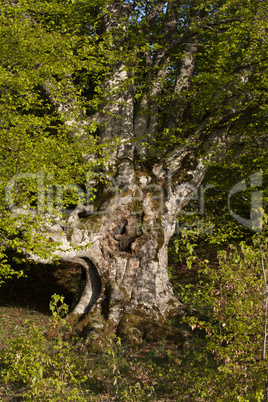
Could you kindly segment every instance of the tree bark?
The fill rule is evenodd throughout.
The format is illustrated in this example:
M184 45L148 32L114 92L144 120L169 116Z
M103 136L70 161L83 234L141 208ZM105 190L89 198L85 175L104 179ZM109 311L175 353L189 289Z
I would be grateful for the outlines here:
M70 215L65 231L59 232L57 227L50 237L62 243L59 255L62 259L80 264L84 272L84 283L79 300L69 318L77 333L94 339L95 346L102 347L111 333L116 333L123 339L134 345L140 344L143 340L157 340L163 336L180 344L184 344L185 338L180 332L168 324L168 319L183 312L181 306L174 295L168 276L168 245L175 228L177 210L183 206L194 193L194 183L180 186L180 198L178 198L167 181L169 176L162 177L162 183L154 184L151 177L141 172L136 171L134 176L138 183L124 188L121 193L104 195L108 197L99 210L89 212L87 207L79 207ZM76 246L85 248L80 251L75 250ZM170 195L165 197L165 191Z

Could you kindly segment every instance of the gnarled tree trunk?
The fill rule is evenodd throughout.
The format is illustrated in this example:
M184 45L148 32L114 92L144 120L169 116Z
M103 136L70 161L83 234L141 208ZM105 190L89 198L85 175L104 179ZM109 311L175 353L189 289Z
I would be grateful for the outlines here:
M50 226L50 237L63 244L54 252L62 259L78 263L83 269L83 280L70 321L77 332L94 339L100 347L112 332L136 345L144 339L156 339L163 335L180 343L184 342L184 336L168 324L168 319L181 311L180 303L174 296L168 276L168 244L174 232L178 214L195 194L207 170L207 162L226 149L226 136L246 143L255 131L264 134L257 146L266 143L267 97L265 37L265 7L260 2L255 9L248 4L241 8L237 2L218 2L207 4L201 2L174 0L169 1L151 0L144 2L110 0L94 2L74 2L73 17L60 8L44 4L44 10L39 11L35 2L4 1L2 18L10 17L9 7L13 8L29 28L24 33L21 25L14 22L18 37L22 40L22 53L16 52L20 45L16 36L10 42L10 31L3 29L2 36L12 48L4 47L1 67L3 71L1 107L6 108L2 120L12 114L3 130L5 139L13 132L15 146L5 148L6 156L12 151L23 171L27 153L20 154L20 147L27 148L24 135L35 137L36 145L39 131L45 134L43 148L56 134L55 150L62 137L62 133L67 134L66 144L79 142L79 156L70 162L70 167L79 166L75 173L66 169L69 178L97 189L95 202L91 205L79 205L66 220ZM62 187L53 172L59 172L62 165L53 159L54 170L49 168L50 158L44 159L45 172L28 175L15 170L19 177L37 178L37 182L22 200L30 196L29 205L37 203L40 212L51 212L59 200ZM87 147L93 132L97 143L112 143L109 162L93 173L87 172L92 182L84 183L81 172L104 159L97 148ZM36 31L38 38L48 38L48 47L35 59L39 47L30 52L32 42L24 42L24 37ZM5 190L10 211L14 207L12 197L8 196L15 182L12 178ZM32 199L32 194L42 181L42 192ZM54 202L51 182L57 186L57 198ZM20 54L25 55L27 62L20 64ZM43 189L45 173L48 185L47 190ZM71 191L78 188L75 184L67 187ZM61 41L66 44L66 49L58 45ZM7 238L14 235L8 229ZM22 193L26 184L17 190ZM13 119L13 109L18 111ZM11 156L7 164L13 164ZM17 95L16 86L21 87Z
M128 175L124 171L126 165L124 159L122 167L118 161L117 169L121 172L120 185L111 190L108 186L102 189L101 195L104 200L100 207L87 206L78 206L70 216L64 231L60 231L56 225L50 236L62 243L59 255L62 259L80 264L84 271L82 288L76 305L70 316L70 322L77 333L92 338L97 346L101 347L112 333L116 333L123 339L134 345L141 343L143 339L156 340L163 336L180 344L185 344L186 338L168 323L168 319L183 313L181 305L174 295L168 276L168 244L175 230L177 214L194 194L200 183L206 170L202 163L198 164L192 174L192 181L175 185L170 172L165 170L159 165L146 169L137 163L134 170L134 161L129 160L133 167L133 175ZM179 160L176 160L176 169L179 169ZM83 248L79 252L75 247ZM122 176L127 180L122 182ZM96 200L96 205L100 195Z
M175 228L175 217L170 209L174 207L170 199L163 203L160 195L155 193L155 186L151 185L143 186L134 185L121 194L112 194L99 210L85 216L86 208L80 207L70 216L67 231L61 233L60 237L58 232L50 234L62 242L61 248L66 248L60 255L62 259L80 264L84 272L83 278L84 282L80 297L70 317L71 321L78 333L91 337L101 346L112 332L129 341L133 344L139 344L143 339L154 340L164 336L179 343L184 343L184 337L176 330L169 325L167 319L180 313L180 304L174 296L169 280L167 267L168 261L168 244ZM72 245L86 247L81 251L76 251ZM144 175L139 178L145 182ZM90 248L85 246L91 242Z
M143 339L156 340L163 336L183 345L186 337L168 323L168 319L181 313L181 305L174 295L168 276L168 244L175 230L177 216L182 207L188 203L197 190L207 170L201 159L195 158L194 163L184 162L193 156L191 151L185 146L170 152L169 157L162 161L156 158L156 162L150 162L149 152L141 143L149 135L155 138L160 127L158 119L159 107L151 100L163 91L163 79L167 71L168 51L164 52L164 48L159 50L154 62L157 72L150 86L138 105L136 104L135 91L131 83L126 86L131 76L123 62L119 60L114 66L110 77L103 84L110 94L105 99L101 109L93 118L100 125L100 135L103 141L115 138L120 138L120 144L112 150L108 168L101 175L108 176L108 183L99 188L94 207L78 207L69 218L66 230L60 234L56 231L52 237L61 241L66 251L59 253L61 258L80 264L84 270L84 285L79 299L70 317L70 321L77 332L94 340L97 345L103 345L112 332L133 344L139 344ZM185 44L185 53L179 69L174 93L188 90L193 72L197 46ZM109 16L104 23L104 31L123 29L123 21L112 16L127 15L127 6L122 3L111 3L108 8ZM171 110L162 124L169 128L178 125L186 106L173 104ZM166 22L168 30L163 41L167 44L170 40L169 36L175 34L177 21L172 19L177 10L172 6L170 17ZM70 244L84 247L83 251L76 251ZM58 109L68 111L68 105L61 104ZM91 185L98 185L97 180L93 180ZM180 108L174 113L176 107Z
M160 133L172 133L179 138L179 129L188 118L186 94L191 87L191 80L195 70L199 39L197 30L193 29L197 20L200 25L204 16L192 5L187 22L187 27L178 34L179 8L180 2L172 1L167 7L161 28L161 33L158 46L151 54L149 47L141 57L148 71L147 85L138 101L135 95L136 88L132 83L131 67L125 65L123 57L114 63L110 76L106 78L103 87L107 92L98 113L88 118L88 122L94 120L99 126L99 135L103 141L118 138L120 143L111 152L109 164L98 176L107 178L106 184L99 185L95 204L91 206L79 206L70 216L66 226L61 232L57 226L51 237L62 242L62 250L57 252L61 258L81 264L84 271L84 285L69 320L77 332L93 339L100 347L111 333L116 333L133 344L138 344L144 339L156 339L164 335L183 345L185 340L183 335L167 323L172 315L180 313L181 305L174 295L168 276L168 244L174 232L178 214L195 194L207 170L205 162L211 159L216 148L224 149L224 138L230 127L232 119L237 110L230 108L214 121L206 110L200 114L200 125L196 124L181 134L181 145L171 145L166 156L162 151L163 159L149 153L151 149L142 145L144 140L157 139ZM107 16L103 23L103 32L121 32L115 39L114 47L127 45L128 37L126 24L130 6L122 2L111 2L107 8ZM51 102L57 105L59 114L68 126L77 128L79 139L79 126L86 118L81 111L80 121L75 98L64 104L64 96L54 99L50 96ZM164 83L171 55L176 47L180 52L180 60L173 69L169 101L164 101L164 113L158 101L165 92ZM165 2L157 2L152 8L142 29L154 29L158 13L165 8ZM76 124L66 117L75 109ZM46 85L45 89L49 96L52 86ZM97 173L96 180L92 180L92 185L98 186ZM79 251L72 245L84 247Z

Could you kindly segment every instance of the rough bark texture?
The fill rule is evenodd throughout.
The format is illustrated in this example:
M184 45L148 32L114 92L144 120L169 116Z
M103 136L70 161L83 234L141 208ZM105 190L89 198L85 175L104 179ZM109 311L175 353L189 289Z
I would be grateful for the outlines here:
M133 346L141 343L143 339L156 340L163 336L180 344L185 342L184 336L168 324L168 318L181 313L180 303L174 296L172 287L169 281L167 268L168 258L168 244L175 228L175 215L177 207L177 199L170 197L164 202L161 186L148 183L151 178L142 174L139 178L139 183L128 188L121 194L111 194L98 211L91 211L86 207L79 207L72 213L64 230L60 231L58 224L51 229L51 238L62 242L60 256L63 260L72 261L82 266L84 270L84 281L80 297L70 317L71 322L78 333L94 339L97 346L102 346L111 332L115 332L123 339L129 341ZM75 250L74 246L85 246L82 251ZM190 187L180 190L189 195ZM148 180L147 186L140 183L144 183ZM90 242L91 246L87 247Z

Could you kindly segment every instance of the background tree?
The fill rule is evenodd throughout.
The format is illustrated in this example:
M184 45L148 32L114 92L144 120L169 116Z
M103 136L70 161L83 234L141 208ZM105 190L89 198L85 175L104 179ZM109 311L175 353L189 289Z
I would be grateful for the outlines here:
M255 146L256 153L265 152L266 136L267 94L267 41L266 37L267 7L263 2L206 1L175 1L117 2L34 3L30 1L2 4L2 35L6 35L7 50L2 57L2 76L9 77L13 91L5 92L6 78L2 85L3 120L9 123L2 132L13 144L17 131L29 145L35 144L38 163L22 165L14 172L31 171L33 165L45 173L51 185L71 183L79 184L84 190L95 189L95 200L92 205L79 206L67 217L50 226L50 237L62 243L55 253L59 258L79 263L85 271L85 284L71 318L77 330L94 338L100 345L112 331L134 343L156 338L163 333L181 343L183 336L168 325L167 318L178 313L179 303L174 296L167 272L168 244L175 230L177 215L195 194L208 169L208 164L228 154L230 148L237 150L237 157L246 157L248 150ZM104 163L102 148L96 148L97 144L106 144L109 150L109 161ZM66 200L67 204L78 202L72 187ZM8 180L14 164L4 162ZM54 143L46 157L45 145L46 141ZM29 195L36 201L34 189L27 185ZM26 195L19 187L15 192L19 198ZM10 39L11 27L16 33L16 42ZM17 118L7 119L10 108ZM46 196L47 206L51 208L48 190ZM99 167L92 174L92 163Z

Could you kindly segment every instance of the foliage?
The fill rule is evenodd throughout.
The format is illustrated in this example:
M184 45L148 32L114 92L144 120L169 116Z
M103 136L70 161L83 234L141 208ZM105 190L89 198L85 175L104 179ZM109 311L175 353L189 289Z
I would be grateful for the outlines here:
M190 245L193 257L189 269L194 265L198 268L199 279L196 283L180 288L179 294L182 300L191 310L192 314L184 319L192 329L196 335L193 340L191 350L186 352L185 359L192 368L190 376L185 371L183 375L189 385L189 395L195 395L196 400L217 400L221 401L238 400L258 401L263 399L264 380L267 374L264 362L261 360L262 354L265 297L264 293L265 287L262 270L262 257L267 270L268 252L267 234L265 230L262 234L254 235L252 245L242 242L237 246L229 245L228 250L221 250L218 254L218 264L208 264L208 261L202 262L194 251L196 245ZM204 372L198 371L202 368Z
M121 339L115 335L111 337L109 345L106 350L108 356L108 360L110 372L112 377L109 382L112 386L114 391L112 393L109 388L109 393L114 394L117 400L124 402L146 401L150 401L154 394L154 387L146 385L145 383L142 387L139 381L132 385L128 384L128 383L120 371L126 363L126 361L123 356L123 351L121 347Z
M97 111L102 110L104 100L131 87L135 103L135 113L157 117L156 132L146 132L141 144L148 150L147 161L164 160L176 149L188 151L195 159L215 153L215 165L207 179L219 191L229 189L244 176L261 169L267 176L267 4L261 1L217 1L117 2L126 6L127 13L116 17L117 22L109 31L103 28L107 19L112 22L115 16L106 10L111 1L44 1L20 0L10 3L2 0L0 15L0 161L1 167L0 196L0 282L13 275L23 275L22 269L15 270L8 258L8 250L18 251L13 261L23 260L25 255L33 253L45 258L51 257L57 244L47 242L44 228L48 218L54 220L58 210L71 208L94 197L93 190L86 194L87 180L95 166L99 168L107 162L112 142L100 146L98 118L92 118ZM126 366L119 338L112 339L105 353L109 397L127 401L153 399L157 391L161 397L163 383L181 401L187 397L197 401L261 400L265 374L264 366L260 359L263 330L263 286L260 243L266 264L268 257L266 232L253 239L249 231L235 225L227 218L222 199L215 195L209 197L210 205L207 217L214 229L211 235L205 236L196 230L191 233L184 230L174 245L191 272L198 270L198 281L186 288L176 284L181 299L193 314L182 322L194 331L189 350L175 356L167 353L163 358L167 365L161 365L155 357L137 367L144 373L150 373L155 383L141 383L139 376L131 384L121 370ZM84 400L89 397L83 386L99 375L88 361L80 362L88 376L81 372L71 344L63 340L61 329L65 324L64 314L67 310L60 297L54 297L51 305L52 324L58 336L50 342L37 326L30 329L28 335L19 337L10 343L10 350L3 352L2 380L25 387L24 397L28 400ZM186 50L189 44L196 49L189 55L195 59L194 71L185 87L176 92L176 87L181 85L179 72L188 54ZM125 81L105 89L103 84L119 64L127 71ZM247 189L236 203L236 212L243 214L252 194ZM227 129L226 138L214 142L212 133L223 128ZM192 216L184 215L180 222L197 226ZM193 168L191 161L183 160L182 169L187 172ZM82 189L78 196L74 184Z
M68 309L60 296L54 295L51 304L52 314L51 325L57 337L52 340L47 339L39 328L33 326L26 335L20 336L9 344L9 348L1 351L2 363L1 379L9 387L13 385L22 390L26 400L97 400L104 394L104 400L137 401L156 400L175 397L179 402L189 398L197 401L263 401L264 380L267 374L265 364L261 359L263 340L264 308L264 284L261 265L263 256L267 268L268 252L267 232L255 236L251 245L242 242L239 246L230 246L228 250L222 250L218 255L218 265L200 261L198 248L192 244L188 247L190 254L195 257L189 266L190 272L199 267L199 281L180 289L179 295L191 313L185 317L179 326L187 326L191 335L189 347L180 351L163 342L155 346L148 347L148 351L137 354L132 350L122 345L119 337L112 337L106 350L95 356L88 355L86 342L77 344L63 340L62 328L66 325L64 316Z
M109 344L100 357L98 362L95 356L95 364L85 351L87 346L73 341L64 341L63 336L66 325L66 315L69 307L64 303L63 296L53 295L50 305L52 315L50 321L50 328L44 333L41 328L35 325L28 327L27 332L10 341L7 348L1 351L1 359L0 363L1 371L0 383L5 383L6 386L14 386L20 390L20 394L25 400L48 401L83 401L88 400L91 390L93 396L96 391L95 378L106 377L105 384L109 400L115 398L119 401L142 401L150 400L155 390L146 384L142 385L137 381L132 385L128 382L127 373L129 354L125 357L125 352L121 345L121 339L113 335ZM52 329L54 335L53 339L49 339L47 335ZM92 378L92 386L90 383Z
M40 328L34 325L28 329L28 334L19 336L9 343L10 349L4 352L3 361L5 367L1 373L1 379L8 383L12 382L18 384L23 385L26 389L23 394L27 400L43 400L52 401L71 400L84 401L80 397L80 391L75 387L85 381L84 377L78 379L78 367L72 362L71 351L71 345L63 339L60 329L67 321L62 314L67 312L68 308L63 302L63 297L54 294L50 306L52 313L51 324L53 329L57 328L57 337L53 339L53 342L49 342L47 338ZM61 303L59 307L57 305L59 301Z
M98 3L85 4L80 3L79 11L74 3L54 2L35 2L22 0L15 3L1 1L0 24L0 102L1 106L0 153L1 174L0 193L1 200L0 215L0 237L1 255L0 282L14 274L21 275L21 271L15 272L7 260L6 250L14 250L24 255L30 253L46 258L51 257L57 244L49 243L40 228L45 226L49 217L54 218L65 208L71 208L77 204L92 200L93 192L88 188L87 200L85 200L87 177L95 164L101 165L107 158L105 148L99 145L95 134L96 122L85 123L86 114L92 112L97 103L97 95L92 103L83 96L81 88L84 83L74 84L70 82L70 77L79 75L82 80L85 69L91 76L100 78L105 69L102 62L100 48L96 52L97 39L83 30L86 25L93 33L95 28L94 10ZM67 105L66 98L72 99L72 103ZM78 185L82 191L78 194Z
M233 156L243 156L247 153L258 154L253 142L261 135L265 136L267 122L266 118L267 104L264 97L267 90L267 83L264 77L267 71L267 61L265 49L267 45L267 6L262 2L253 1L235 2L231 0L227 1L168 2L157 5L152 1L137 4L129 22L128 42L132 52L136 50L134 64L130 54L126 59L128 68L131 72L131 79L134 83L135 95L139 106L144 107L144 113L150 113L149 108L159 117L158 133L149 133L143 144L149 146L155 158L165 158L168 152L186 145L193 151L195 157L204 153L204 149L211 147L220 152L224 159L228 156L235 163ZM181 87L183 78L179 75L183 60L189 58L189 70L192 57L196 62L191 80L191 88L187 91L187 83L180 91L176 91L176 87ZM227 144L213 142L213 137L206 135L221 127L228 127ZM150 19L150 12L154 13L158 5L157 18ZM185 50L185 42L195 50ZM150 99L149 104L141 101L145 98ZM265 149L261 153L264 157Z
M267 8L264 2L235 1L175 2L118 2L98 0L80 2L19 0L15 4L2 0L0 16L0 88L1 100L0 159L2 176L0 185L1 207L0 214L1 278L16 274L8 262L5 250L15 249L27 254L34 253L46 258L52 255L55 245L48 243L39 228L45 225L44 212L55 215L57 209L72 208L77 204L92 200L95 191L89 191L87 176L97 164L98 169L106 163L113 139L101 145L98 137L99 111L108 117L113 112L102 109L104 99L115 99L116 95L130 87L135 99L135 112L145 116L152 112L158 121L156 133L146 132L143 144L149 149L147 158L163 159L175 149L186 148L195 158L206 153L206 149L222 150L222 144L214 143L209 135L217 128L228 127L224 156L232 160L240 158L256 160L265 138L267 126L267 79L267 42L266 38ZM176 92L176 87L181 85L179 73L184 60L189 56L186 49L189 42L194 45L195 66L191 79L191 86ZM123 81L109 86L103 85L119 65L127 72ZM125 9L121 16L108 10L111 4ZM260 160L265 161L265 145ZM83 190L77 194L77 185ZM257 138L259 147L253 146ZM16 207L15 215L9 212ZM108 21L109 29L104 28Z

